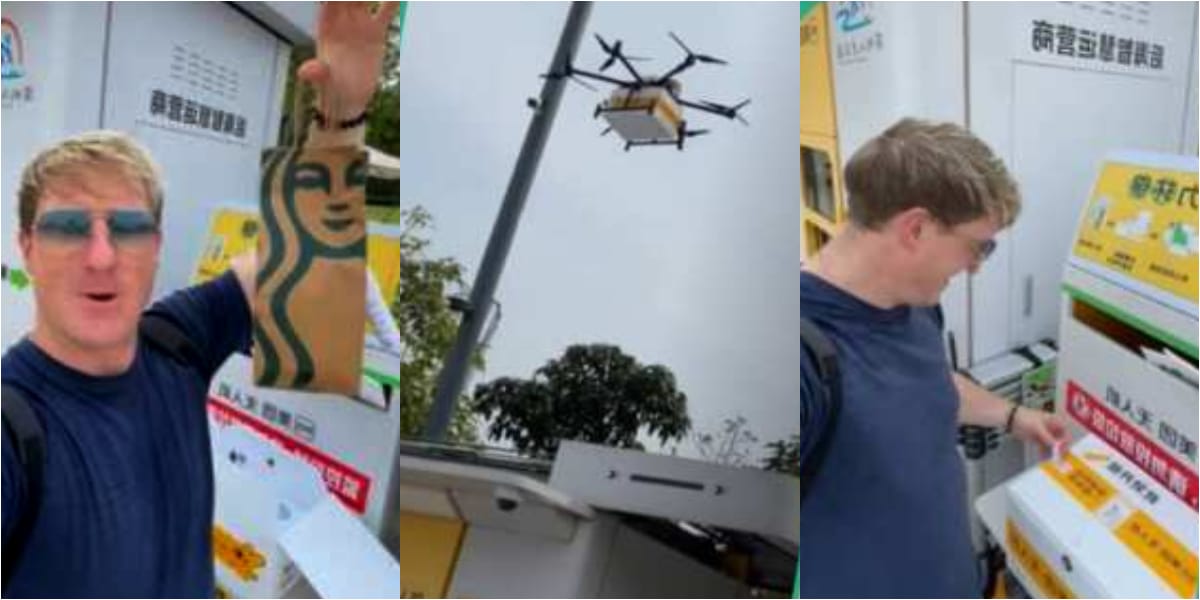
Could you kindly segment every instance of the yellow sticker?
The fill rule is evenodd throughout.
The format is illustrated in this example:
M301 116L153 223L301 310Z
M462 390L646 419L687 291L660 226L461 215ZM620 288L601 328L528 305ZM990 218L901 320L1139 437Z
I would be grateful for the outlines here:
M213 551L217 561L230 569L244 582L257 581L259 572L266 564L265 556L252 544L240 540L219 525L213 525Z
M1042 462L1041 469L1090 512L1094 512L1117 494L1115 488L1088 467L1082 461L1072 454L1068 453L1063 457L1066 463L1065 467L1060 467L1053 461Z
M203 250L191 283L201 283L217 277L229 268L230 259L255 248L259 226L255 212L230 209L220 209L215 212L212 220L208 242Z
M1195 597L1197 589L1197 557L1142 511L1136 510L1115 529L1116 536L1166 583L1181 598Z
M399 237L376 234L368 234L367 259L368 265L375 278L387 306L391 307L394 303L399 292L401 272L401 243Z
M1018 563L1040 589L1044 597L1069 599L1076 597L1068 586L1058 576L1054 570L1025 537L1015 525L1012 520L1006 520L1006 538L1008 547Z
M1196 172L1159 169L1110 161L1104 167L1087 206L1073 250L1075 256L1131 277L1167 294L1195 303L1197 299L1197 199L1198 181Z

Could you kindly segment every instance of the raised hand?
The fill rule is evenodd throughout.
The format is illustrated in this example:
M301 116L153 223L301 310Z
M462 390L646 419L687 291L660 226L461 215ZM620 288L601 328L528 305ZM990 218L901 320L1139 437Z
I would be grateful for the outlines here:
M319 110L331 123L356 118L364 112L375 92L386 48L389 27L399 6L399 2L321 2L316 27L317 55L300 66L297 73L298 77L316 87Z

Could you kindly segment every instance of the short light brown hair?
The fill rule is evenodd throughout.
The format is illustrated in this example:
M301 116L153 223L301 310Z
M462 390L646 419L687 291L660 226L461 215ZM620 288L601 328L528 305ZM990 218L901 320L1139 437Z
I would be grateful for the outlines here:
M1020 197L1017 185L1002 162L983 141L961 126L951 123L935 123L906 117L859 148L846 164L845 173L850 221L860 227L876 229L901 212L916 207L927 209L934 219L947 226L953 226L988 215L1005 228L1015 221L1020 209Z
M128 135L114 131L92 131L65 139L39 152L23 171L18 192L18 213L20 230L26 234L31 230L38 208L38 203L49 187L68 179L78 177L91 170L117 169L142 188L156 222L161 222L163 196L159 170L145 149Z

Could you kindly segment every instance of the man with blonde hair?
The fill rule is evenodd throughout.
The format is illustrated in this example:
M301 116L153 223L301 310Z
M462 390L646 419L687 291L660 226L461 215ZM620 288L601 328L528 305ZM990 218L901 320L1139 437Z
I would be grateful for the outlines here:
M951 370L944 348L939 297L952 277L964 271L975 272L996 247L995 234L1015 221L1020 209L1019 191L1003 164L982 141L959 125L904 119L861 146L844 168L850 222L801 270L801 316L815 325L834 349L839 373L840 413L829 425L805 420L822 410L822 369L809 354L801 353L802 461L820 460L821 465L803 489L798 575L800 597L980 597L982 588L969 536L969 519L964 466L955 447L960 423L1002 428L1046 448L1067 438L1065 424L1056 416L1013 405ZM822 433L830 437L817 452Z
M103 131L74 136L38 154L24 169L18 193L19 247L32 280L37 311L32 332L6 352L2 361L5 413L3 481L4 595L19 597L213 597L215 593L212 539L214 493L206 408L209 379L231 353L250 344L254 258L237 258L231 271L205 284L181 290L154 304L144 315L160 257L163 193L155 165L141 147L122 133ZM317 25L318 57L302 65L299 75L317 87L320 121L330 126L311 130L307 143L315 146L362 144L364 114L376 87L395 2L372 13L368 3L322 3ZM29 436L10 432L10 406L27 407L21 430L40 426L40 447L29 456ZM148 333L147 323L157 323L179 338Z

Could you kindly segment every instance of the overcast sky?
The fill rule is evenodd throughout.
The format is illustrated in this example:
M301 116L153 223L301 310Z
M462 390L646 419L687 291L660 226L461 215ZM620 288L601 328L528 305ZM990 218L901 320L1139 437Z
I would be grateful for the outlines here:
M684 97L730 104L752 98L744 113L751 126L694 111L685 114L690 126L711 129L711 135L691 139L683 153L669 147L637 148L626 154L617 135L597 136L606 124L591 114L609 87L594 92L572 84L567 88L497 293L504 315L487 356L488 367L471 384L507 375L525 377L572 343L612 342L642 362L664 364L675 373L697 430L716 430L723 418L743 415L762 442L784 437L798 430L799 380L799 12L796 3L638 3L596 3L575 64L594 71L604 57L591 34L623 40L625 53L653 58L635 65L644 73L663 73L684 56L666 34L674 30L693 50L729 60L729 67L700 65L681 76ZM468 284L473 280L532 114L524 102L538 94L568 10L566 3L411 3L401 50L402 202L427 207L436 221L431 254L454 257L468 268ZM692 442L680 443L680 454L695 454Z

